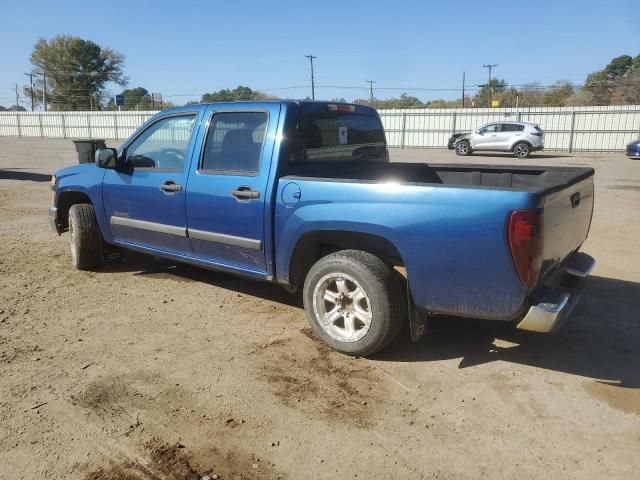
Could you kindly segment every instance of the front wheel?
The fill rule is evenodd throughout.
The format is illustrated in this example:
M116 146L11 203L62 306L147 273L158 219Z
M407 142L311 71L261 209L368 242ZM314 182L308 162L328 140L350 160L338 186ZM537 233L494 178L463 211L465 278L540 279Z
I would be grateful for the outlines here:
M460 156L467 156L471 154L472 150L469 142L465 141L461 141L456 144L456 154Z
M531 147L528 143L522 142L516 144L513 149L514 156L517 158L526 158L530 155L531 151Z
M323 257L310 270L305 280L303 292L305 310L310 324L317 335L327 344L338 351L350 355L364 356L373 354L387 346L398 334L403 317L404 305L402 287L393 270L379 258L369 253L355 250L344 250Z
M70 207L68 217L69 237L72 265L76 268L82 270L88 270L99 264L102 259L102 239L93 206L89 204L75 204Z

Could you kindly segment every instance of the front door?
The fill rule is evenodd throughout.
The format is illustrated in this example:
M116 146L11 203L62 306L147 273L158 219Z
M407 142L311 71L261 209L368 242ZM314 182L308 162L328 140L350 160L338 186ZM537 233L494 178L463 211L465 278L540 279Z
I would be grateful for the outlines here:
M494 148L497 142L497 137L499 130L499 124L490 124L485 126L478 130L478 132L473 135L472 145L472 149L477 150L486 150Z
M202 260L251 274L261 274L267 271L264 244L265 200L280 108L278 103L255 110L244 107L210 107L208 129L197 168L190 176L187 193L186 206L189 242L194 256Z
M106 217L109 222L113 238L119 243L175 254L185 254L188 249L186 233L185 203L187 174L194 144L193 133L198 113L186 113L161 117L149 125L128 143L123 150L127 167L125 171L107 170L103 182L103 200Z

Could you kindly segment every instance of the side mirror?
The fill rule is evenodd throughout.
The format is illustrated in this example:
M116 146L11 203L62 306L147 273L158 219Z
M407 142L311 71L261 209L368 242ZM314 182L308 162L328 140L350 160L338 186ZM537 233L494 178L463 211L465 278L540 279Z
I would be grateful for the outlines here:
M474 133L476 134L483 135L483 132L480 130L475 130Z
M116 168L117 158L117 150L113 148L101 148L96 151L95 156L95 162L97 166L101 168L114 169Z

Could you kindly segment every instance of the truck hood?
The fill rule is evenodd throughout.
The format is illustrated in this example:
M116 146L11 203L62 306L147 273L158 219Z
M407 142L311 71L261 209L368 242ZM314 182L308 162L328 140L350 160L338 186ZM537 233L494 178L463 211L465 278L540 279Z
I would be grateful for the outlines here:
M55 171L54 174L56 178L60 179L80 174L87 173L98 168L95 165L90 163L85 164L79 164L66 167L60 169Z

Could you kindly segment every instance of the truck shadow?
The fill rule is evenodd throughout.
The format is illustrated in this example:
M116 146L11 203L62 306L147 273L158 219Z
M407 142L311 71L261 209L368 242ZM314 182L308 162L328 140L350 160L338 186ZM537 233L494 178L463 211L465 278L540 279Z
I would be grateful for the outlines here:
M553 334L539 334L517 330L514 324L498 324L494 322L442 317L431 321L429 333L417 343L413 343L406 337L398 340L386 350L375 356L376 360L401 362L426 362L457 358L461 358L459 368L465 368L499 360L512 363L526 365L597 379L604 383L627 388L640 388L640 288L640 283L625 281L611 278L592 276L570 320Z
M502 158L507 158L516 161L519 159L514 158L513 154L509 152L503 152L505 153L497 152L482 152L474 151L472 157ZM526 160L537 159L542 160L546 159L567 158L572 158L572 155L566 155L559 153L540 153L533 152Z
M24 181L45 182L49 182L51 179L51 174L46 174L24 171L28 169L17 168L12 169L0 169L0 180L20 180Z
M592 378L611 385L628 388L640 388L640 283L596 276L591 276L581 299L569 321L553 334L539 334L517 330L514 323L507 323L448 317L430 319L428 334L418 342L412 343L406 332L386 349L371 358L378 361L426 363L460 358L459 368L466 368L495 361L526 365ZM304 315L301 293L288 293L279 285L245 279L229 274L211 271L163 260L156 260L148 256L127 252L127 258L108 263L100 269L104 272L132 272L136 275L149 275L187 282L195 281L276 302L300 309L300 315Z

